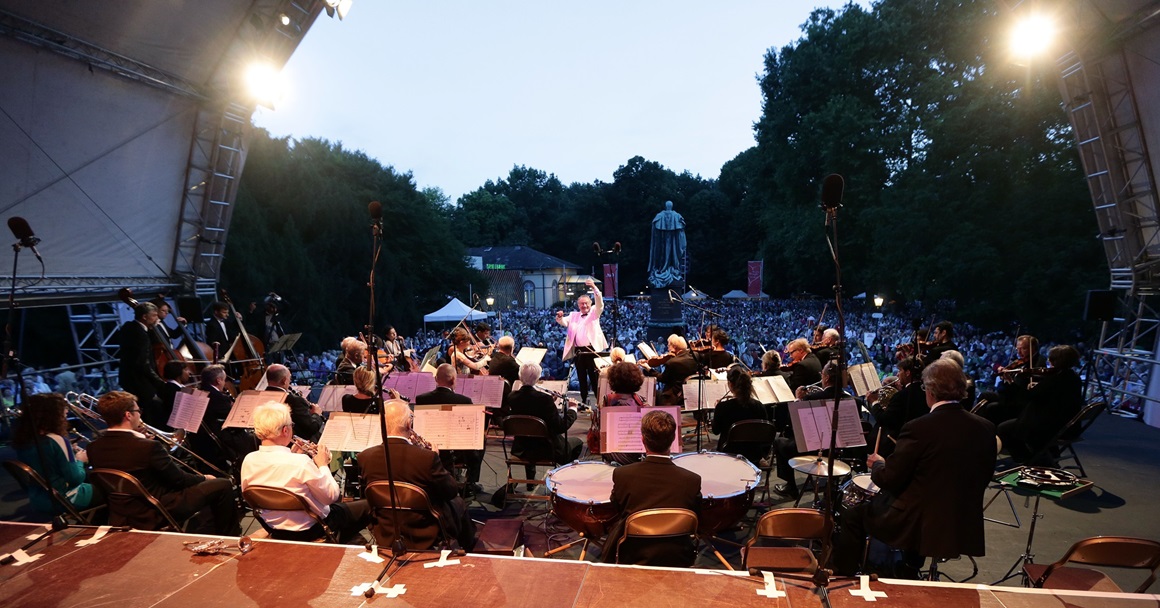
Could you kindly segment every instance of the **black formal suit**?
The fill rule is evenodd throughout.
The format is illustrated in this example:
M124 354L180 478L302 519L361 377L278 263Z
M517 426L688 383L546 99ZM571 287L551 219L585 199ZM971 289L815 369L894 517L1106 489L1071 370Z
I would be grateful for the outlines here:
M874 499L847 511L843 518L843 529L834 563L839 572L852 573L861 557L862 538L865 532L891 546L926 557L949 558L961 555L980 556L985 554L984 527L982 505L985 491L993 475L996 456L995 428L990 422L966 411L958 403L948 402L904 425L900 432L894 453L886 461L874 463L871 479L882 489Z
M202 385L200 388L208 393L208 405L202 420L202 426L199 432L191 436L190 443L193 450L199 455L224 470L229 470L231 462L239 466L245 455L257 449L258 442L254 434L247 429L230 428L224 430L223 425L233 407L233 397L226 393L212 386Z
M815 354L809 353L800 361L790 364L789 375L787 382L791 391L796 391L798 387L816 384L821 378L822 364Z
M310 411L310 405L305 398L293 391L275 387L268 387L266 391L275 391L287 394L285 402L290 408L291 418L294 425L294 434L309 441L317 442L322 430L323 420L321 416Z
M238 336L239 330L235 319L228 318L223 321L219 321L216 317L211 317L205 321L205 327L206 343L212 348L216 341L219 345L218 352L221 357L225 356L233 343L234 339Z
M449 470L454 470L454 461L457 456L466 466L466 482L473 484L478 483L485 450L441 450L440 454L444 467ZM448 387L437 386L434 390L415 396L415 405L472 404L472 400L467 396L456 393Z
M510 392L511 388L519 378L519 364L514 357L503 352L496 350L492 355L488 365L489 374L495 376L499 376L504 378L506 382L505 387L505 396Z
M880 428L883 438L879 445L878 453L884 457L889 456L894 450L894 442L886 437L897 438L902 427L908 422L929 412L929 407L926 403L924 390L921 382L915 381L899 390L891 399L885 408L881 407L881 401L874 404L869 408L876 421L875 436Z
M715 407L711 431L719 436L717 451L724 451L725 443L729 429L736 423L746 420L767 420L768 416L767 409L758 400L751 398L730 398L722 401ZM733 448L730 453L739 454L755 464L770 454L771 444L759 444L745 443Z
M354 385L354 372L358 367L344 356L338 363L330 384L335 385Z
M152 341L149 330L142 324L134 320L122 325L119 332L119 381L122 388L137 397L139 406L143 409L142 415L147 423L156 426L164 425L167 420L160 420L162 407L158 392L166 383L156 371L152 354Z
M957 345L952 341L946 341L933 345L929 348L928 352L922 359L925 363L929 363L941 358L942 353L953 350L958 350Z
M624 531L624 518L642 510L662 508L680 508L699 513L701 498L701 479L699 475L679 467L667 456L648 455L643 461L618 467L613 472L613 486L610 499L622 515L610 530L604 552L604 562L616 562L617 542ZM680 567L688 567L695 561L696 547L690 538L640 541L627 541L621 546L620 563Z
M837 348L830 346L822 346L812 351L812 354L818 359L819 363L822 367L837 355Z
M664 369L659 375L658 380L663 386L662 392L657 399L657 405L683 405L683 387L687 378L697 374L700 368L690 351L686 350L674 356L664 365Z
M160 419L166 422L162 425L154 425L165 430L172 430L168 425L168 420L172 413L177 393L181 391L182 387L180 384L174 381L166 381L158 390L158 397L161 405L160 412Z
M1015 461L1024 464L1037 464L1052 465L1050 461L1028 463L1032 456L1065 427L1068 423L1084 406L1081 378L1071 369L1054 368L1039 378L1037 383L1026 391L1027 401L1017 419L1004 422L998 426L998 433L1004 445Z
M518 457L533 460L552 460L558 464L565 464L578 458L582 443L578 437L567 438L566 433L577 418L577 411L566 408L562 413L557 409L554 398L537 390L531 386L522 386L519 390L511 392L507 400L508 415L523 415L532 416L543 420L550 436L551 453L546 453L542 442L521 438L514 438L512 446L512 454Z
M448 535L456 539L463 548L470 550L474 544L475 527L467 515L467 505L458 495L460 486L443 465L439 456L434 452L415 446L400 438L390 437L387 444L390 451L392 473L395 481L415 484L426 492L434 508L438 510ZM402 529L407 549L424 549L432 546L438 535L437 523L430 517L415 513L399 512ZM386 459L381 444L360 452L357 460L365 488L371 482L388 480ZM395 536L390 510L376 510L373 514L372 531L379 546L389 547Z
M95 468L114 469L130 473L180 521L209 506L213 514L213 533L234 536L240 534L239 518L230 481L226 479L210 479L186 472L179 468L159 441L143 438L129 431L110 430L88 446L89 463ZM165 524L159 514L147 502L130 499L124 500L109 495L110 525L128 525L143 529L156 529Z

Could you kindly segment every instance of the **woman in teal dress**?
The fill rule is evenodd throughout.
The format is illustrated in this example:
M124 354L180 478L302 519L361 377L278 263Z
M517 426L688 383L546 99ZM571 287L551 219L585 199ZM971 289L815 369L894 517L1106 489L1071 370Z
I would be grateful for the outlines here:
M46 393L29 396L23 408L14 432L13 441L19 459L39 473L50 485L67 498L77 509L85 509L103 502L102 498L94 495L94 486L86 481L85 467L87 456L84 450L74 450L68 440L67 401L58 393ZM53 501L52 497L34 483L29 489L30 502L37 511L59 515L62 511Z

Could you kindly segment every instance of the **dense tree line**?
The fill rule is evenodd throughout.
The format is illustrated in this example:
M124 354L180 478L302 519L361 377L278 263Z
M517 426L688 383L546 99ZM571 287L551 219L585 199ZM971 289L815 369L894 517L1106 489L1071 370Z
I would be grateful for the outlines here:
M754 129L756 144L725 164L716 179L679 172L638 156L628 159L607 182L565 184L545 170L520 165L450 204L438 189L418 192L410 178L363 155L320 140L287 141L259 134L251 149L234 218L223 282L279 292L296 302L301 323L327 340L351 332L350 319L365 319L370 246L365 204L383 201L391 243L379 268L381 317L409 329L450 294L464 295L468 281L481 290L481 277L461 267L464 246L526 245L592 269L597 263L591 244L621 242L621 292L634 293L645 286L650 221L669 199L688 222L689 283L716 295L745 286L745 261L764 258L766 291L778 297L804 292L830 296L834 274L817 200L822 177L835 171L846 177L845 205L839 216L839 239L846 293L877 292L899 301L955 301L958 316L992 328L1018 322L1025 329L1062 338L1078 324L1084 291L1106 285L1106 266L1094 235L1091 205L1050 69L1011 67L1001 41L1004 14L993 0L884 0L868 11L852 4L841 11L815 10L796 43L768 51L758 83L765 101Z

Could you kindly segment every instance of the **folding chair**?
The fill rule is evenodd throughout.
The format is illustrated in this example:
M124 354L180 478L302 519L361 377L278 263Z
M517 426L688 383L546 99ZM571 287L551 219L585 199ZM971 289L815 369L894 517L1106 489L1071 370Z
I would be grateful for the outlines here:
M1106 403L1102 401L1096 401L1088 404L1067 423L1063 428L1033 456L1030 462L1036 462L1038 458L1048 455L1054 459L1058 466L1063 460L1070 459L1075 461L1075 467L1059 467L1062 468L1077 468L1081 477L1087 476L1073 445L1083 440L1083 435L1086 431L1106 408ZM1065 452L1070 453L1070 456L1064 456Z
M451 540L448 534L441 514L431 503L429 497L424 490L413 484L404 482L394 482L394 492L398 499L397 508L410 516L407 521L401 521L402 527L416 529L429 527L433 521L437 527L438 533L431 543L420 542L412 535L404 533L404 540L409 550L429 549L433 546L447 547ZM365 494L377 519L390 518L391 507L393 503L391 492L391 481L375 481L366 486ZM394 531L397 536L400 531Z
M105 506L101 505L80 511L62 494L53 487L37 472L26 463L16 460L5 460L2 464L4 468L17 482L27 494L34 485L50 496L58 511L55 515L72 519L75 524L92 524L91 517Z
M551 437L543 420L533 416L521 415L510 415L503 420L505 463L507 467L507 490L504 495L504 507L510 499L549 501L551 496L531 493L515 493L516 484L545 485L543 480L535 479L536 475L532 475L533 479L515 478L512 474L512 465L521 465L525 467L538 467L543 466L551 468L556 465L552 453ZM508 454L507 443L508 438L514 439L523 439L525 443L541 444L535 452L540 456L546 454L547 458L537 458L525 459Z
M631 538L637 545L654 540L679 539L687 536L696 548L698 521L696 514L689 510L676 508L662 508L645 510L634 513L626 519L623 533L617 542L617 564L621 563L623 556L623 543ZM648 565L676 567L689 567L695 562L697 553L695 549L686 555L682 555L676 552L668 552L653 560Z
M1068 562L1097 566L1150 570L1150 575L1132 592L1144 594L1157 578L1157 572L1160 567L1160 542L1144 539L1116 536L1100 536L1081 540L1072 545L1059 560L1049 565L1029 563L1024 565L1023 571L1034 587L1038 588L1121 592L1120 588L1105 574L1095 569L1067 567Z
M180 525L172 514L140 482L136 477L123 471L112 469L103 469L97 468L90 472L91 477L104 488L108 497L111 521L116 510L116 499L130 501L143 502L153 507L161 516L163 523L159 530L169 530L183 532L191 517Z
M275 539L291 539L285 535L285 531L279 530L268 524L261 515L261 510L280 511L301 511L309 514L321 531L321 537L312 542L318 542L322 541L335 544L339 542L338 538L326 523L323 517L314 510L304 497L283 488L257 485L250 485L242 493L243 499L252 510L255 517L271 537Z
M812 550L813 543L820 543L831 534L832 528L821 511L805 508L787 508L768 511L758 520L753 537L747 541L742 551L744 568L784 572L814 573L819 566ZM802 546L807 542L811 546Z
M759 461L753 463L762 472L763 482L763 499L768 497L769 491L769 484L773 469L772 458L773 443L776 436L776 428L774 424L766 420L755 419L751 420L744 420L734 423L726 432L725 440L722 445L722 450L731 453L737 453L747 447L760 446L765 446L766 460L768 464L763 466Z

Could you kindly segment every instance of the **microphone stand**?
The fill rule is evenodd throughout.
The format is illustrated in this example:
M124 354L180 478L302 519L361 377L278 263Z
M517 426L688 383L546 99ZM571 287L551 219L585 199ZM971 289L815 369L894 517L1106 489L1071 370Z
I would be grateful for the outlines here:
M24 246L19 240L12 245L14 253L13 267L8 302L8 311L5 328L5 333L3 346L4 350L2 360L0 364L0 378L6 379L10 365L15 368L17 386L13 396L21 407L26 404L27 393L23 379L23 365L16 353L16 349L13 342L13 317L18 304L15 297L16 290L19 255Z
M703 419L702 412L702 405L704 400L703 389L705 380L709 372L708 361L698 357L696 353L690 350L691 355L698 366L698 380L699 393L694 415L697 421L696 432L696 442L697 452L701 451L701 440ZM683 306L692 308L701 312L703 320L706 314L722 318L722 314L686 301L681 296L676 296L670 288L670 301L678 302Z

